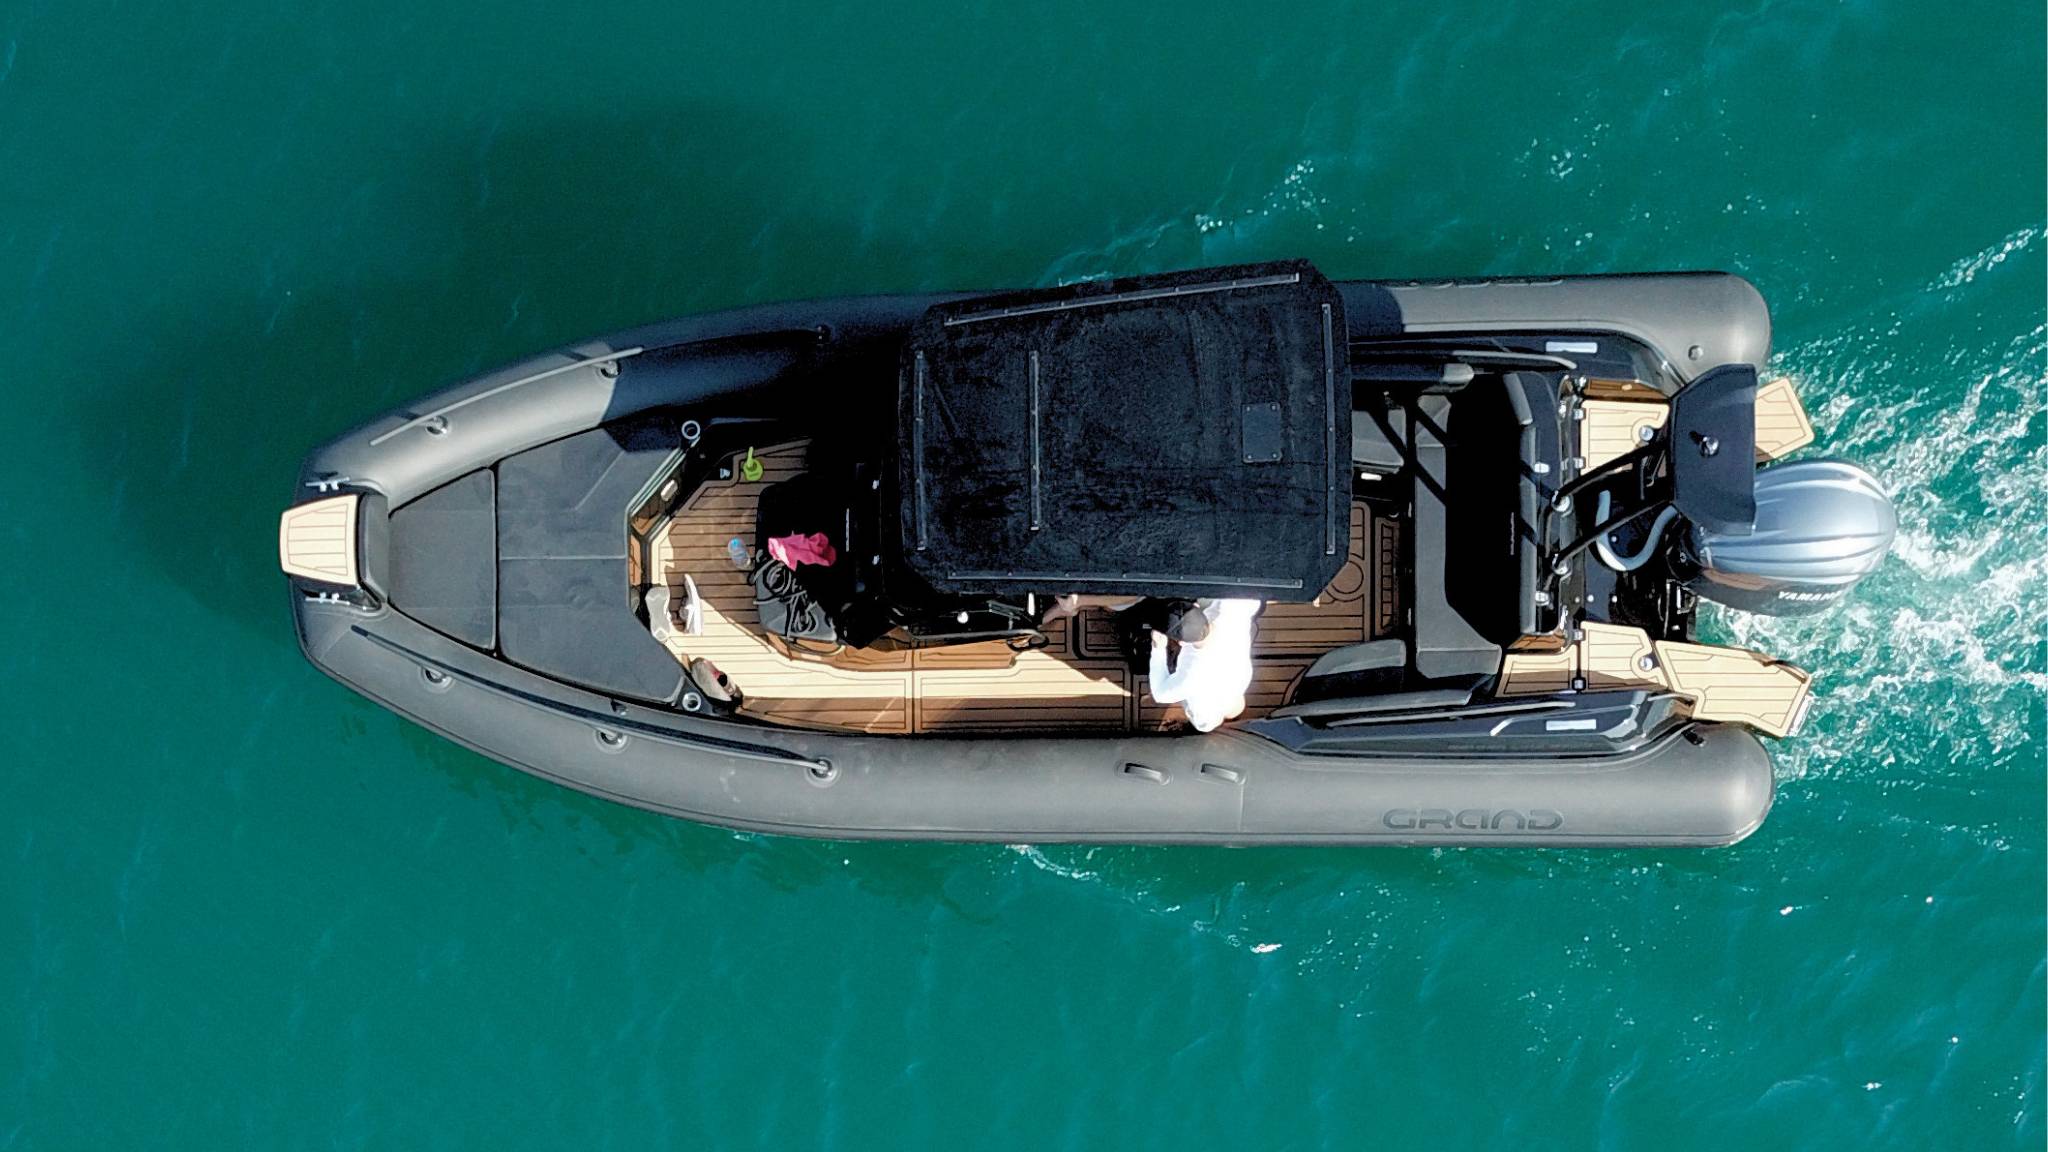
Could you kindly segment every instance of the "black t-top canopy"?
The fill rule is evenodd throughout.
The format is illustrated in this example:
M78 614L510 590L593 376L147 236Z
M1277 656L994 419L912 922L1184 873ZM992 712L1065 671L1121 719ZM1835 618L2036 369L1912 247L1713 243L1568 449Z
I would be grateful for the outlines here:
M1303 261L1168 274L952 302L927 311L908 340L899 388L898 501L902 560L909 570L943 594L1018 594L1028 591L1310 600L1332 580L1348 555L1350 406L1347 337L1340 293Z

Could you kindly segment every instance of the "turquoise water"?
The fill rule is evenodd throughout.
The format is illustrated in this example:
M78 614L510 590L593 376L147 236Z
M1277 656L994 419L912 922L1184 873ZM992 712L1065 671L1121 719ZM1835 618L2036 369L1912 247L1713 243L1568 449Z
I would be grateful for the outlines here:
M2044 27L2040 5L1489 3L1166 5L611 6L1 2L0 327L7 391L0 511L9 560L0 608L0 1148L1758 1148L2038 1149L2044 1141L2044 725L2048 448L2044 446ZM1900 495L1899 555L1842 610L1812 622L1715 621L1714 630L1818 669L1822 694L1806 736L1778 746L1782 794L1769 823L1742 846L1711 852L1194 850L852 845L755 838L663 820L567 793L448 746L320 678L295 651L274 558L274 521L306 447L431 387L548 346L667 315L802 295L1025 284L1298 254L1344 277L1725 267L1753 278L1775 305L1779 367L1801 379L1826 443L1873 466Z

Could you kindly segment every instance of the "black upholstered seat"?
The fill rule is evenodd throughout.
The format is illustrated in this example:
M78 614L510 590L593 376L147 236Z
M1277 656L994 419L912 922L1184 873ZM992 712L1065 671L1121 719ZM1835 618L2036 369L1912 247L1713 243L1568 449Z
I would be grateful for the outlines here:
M1520 467L1516 477L1514 502L1516 551L1513 559L1518 588L1515 610L1518 633L1526 635L1547 631L1555 614L1536 602L1542 583L1541 562L1549 542L1543 539L1547 507L1563 476L1561 427L1557 412L1560 397L1552 377L1534 372L1508 373L1504 378L1509 403L1519 430L1516 436Z
M1413 446L1412 593L1415 669L1426 680L1449 680L1493 674L1498 669L1501 647L1483 636L1452 601L1447 577L1451 546L1451 469L1446 439L1452 404L1441 396L1419 397L1411 424ZM1485 573L1460 571L1461 584L1470 588L1475 582L1487 582ZM1489 582L1499 582L1503 574L1496 568ZM1502 598L1512 593L1503 587Z
M676 699L683 684L683 667L636 616L629 579L627 515L648 485L671 464L681 445L676 429L663 419L592 430L508 457L497 466L497 632L504 658L534 671L612 695L659 703Z
M465 643L488 651L497 642L497 538L494 473L486 468L468 474L398 508L389 517L389 593L393 606L424 624Z

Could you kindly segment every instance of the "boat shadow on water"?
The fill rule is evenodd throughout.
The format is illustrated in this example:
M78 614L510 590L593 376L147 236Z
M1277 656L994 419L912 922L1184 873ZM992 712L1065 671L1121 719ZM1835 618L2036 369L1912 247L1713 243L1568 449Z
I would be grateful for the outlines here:
M333 240L292 246L307 253L349 248L347 260L316 266L287 251L268 254L262 268L226 265L205 294L140 318L131 346L146 356L92 416L125 439L116 461L128 494L151 527L140 540L152 575L183 588L226 621L282 643L290 636L276 554L276 516L291 497L288 479L308 449L354 425L457 380L549 348L657 319L782 297L920 287L910 245L893 243L859 221L788 215L789 187L830 188L821 173L808 173L801 140L722 111L682 110L636 121L556 119L455 138L390 171L362 173ZM189 413L179 433L146 438L127 432L142 412Z
M116 500L149 528L138 536L142 581L180 589L209 610L217 626L248 631L301 673L277 559L277 516L292 498L291 479L306 451L352 426L455 381L554 346L657 319L787 296L923 287L912 246L829 211L831 181L802 136L728 109L683 108L633 117L552 117L477 128L358 176L336 196L332 237L287 237L241 261L192 257L191 290L131 320L131 337L104 367L122 385L80 395L84 425L110 430ZM536 803L569 807L635 841L659 818L566 791L497 766L407 723L401 739L418 756L448 769L467 791L487 782L508 803L507 823L534 819ZM697 847L744 844L717 830L676 824ZM373 713L375 706L336 687L336 704Z

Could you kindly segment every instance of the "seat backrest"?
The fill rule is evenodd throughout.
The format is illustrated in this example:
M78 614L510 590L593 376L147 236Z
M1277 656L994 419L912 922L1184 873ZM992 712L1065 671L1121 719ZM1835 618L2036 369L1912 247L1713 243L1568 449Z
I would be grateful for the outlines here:
M1451 602L1446 583L1449 546L1449 480L1448 451L1443 439L1451 405L1443 397L1425 396L1418 399L1411 421L1414 456L1413 485L1411 591L1414 625L1414 661L1417 672L1426 679L1450 679L1495 673L1499 665L1500 647L1484 638Z
M1332 698L1380 695L1399 691L1411 682L1408 644L1400 638L1384 638L1336 648L1323 654L1302 675L1289 698L1290 704L1303 704Z
M1519 372L1504 375L1508 399L1519 427L1518 448L1520 457L1515 513L1518 520L1515 565L1518 587L1515 609L1520 634L1530 635L1548 631L1555 623L1555 608L1537 604L1543 554L1556 542L1542 538L1547 519L1545 510L1563 480L1562 428L1558 414L1559 393L1551 377L1539 373Z
M1406 643L1398 638L1386 638L1344 646L1323 654L1304 673L1304 678L1313 679L1372 671L1400 670L1407 664L1408 650Z
M1352 463L1354 467L1387 475L1397 473L1407 466L1408 454L1407 414L1403 408L1395 405L1381 406L1381 400L1375 399L1370 407L1362 408L1354 413L1352 425Z
M628 517L650 484L673 467L682 450L680 434L666 417L653 417L601 427L509 456L497 463L495 488L497 644L506 661L597 691L628 699L659 702L674 701L683 687L683 667L636 616L631 595Z

